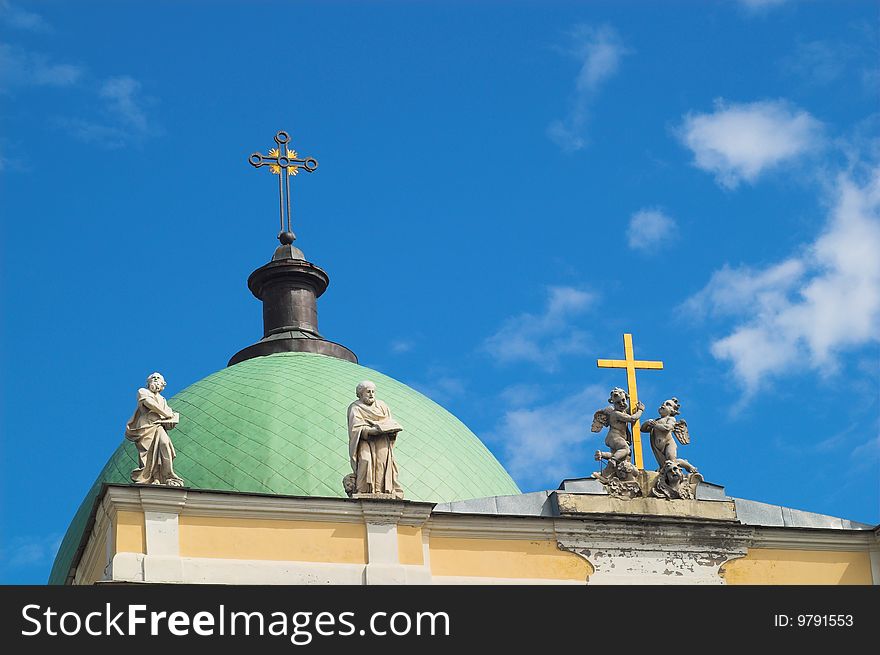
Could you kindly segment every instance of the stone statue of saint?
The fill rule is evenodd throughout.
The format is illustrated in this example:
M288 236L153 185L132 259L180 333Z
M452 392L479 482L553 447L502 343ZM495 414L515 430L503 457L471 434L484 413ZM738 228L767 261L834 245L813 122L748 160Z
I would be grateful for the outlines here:
M690 439L687 422L683 420L676 420L675 416L680 414L681 405L677 398L667 399L659 408L660 418L648 420L640 426L640 431L650 433L650 444L658 464L658 471L663 469L669 461L691 473L696 473L697 469L686 460L678 458L675 438L683 445L690 444Z
M357 401L353 402L348 408L349 455L353 473L342 481L349 495L371 494L403 499L403 491L399 483L398 470L394 457L393 450L397 435L404 428L394 420L387 405L376 397L376 387L373 382L363 381L356 386Z
M630 400L628 394L623 389L616 387L610 393L609 401L610 405L595 412L591 428L591 432L598 432L604 427L609 427L605 442L610 451L596 451L595 456L596 461L608 460L608 465L615 468L623 462L630 462L632 451L632 438L630 426L640 418L645 406L640 402L634 412L630 413Z
M184 481L173 472L172 461L176 453L167 431L173 429L179 421L179 414L172 411L164 397L159 393L167 386L164 377L159 373L153 373L147 379L147 388L139 388L137 395L137 408L126 426L125 437L136 444L138 453L138 468L132 471L131 478L134 483L143 484L162 484L170 486L184 486Z

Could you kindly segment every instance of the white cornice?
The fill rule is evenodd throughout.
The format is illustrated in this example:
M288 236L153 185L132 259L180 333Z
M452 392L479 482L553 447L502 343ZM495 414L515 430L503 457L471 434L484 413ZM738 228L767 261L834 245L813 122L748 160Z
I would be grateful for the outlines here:
M555 534L552 521L535 517L487 516L473 515L440 514L432 516L428 524L432 538L476 538L499 539L547 540L555 539Z
M363 522L362 512L358 503L340 499L311 498L297 498L219 494L207 492L192 493L182 513L185 516L207 516L248 518L359 523Z
M101 508L112 521L119 510L164 512L190 516L203 516L355 523L390 523L421 527L433 537L556 540L570 546L589 547L635 544L712 549L746 545L752 548L779 548L809 550L878 550L878 529L865 531L749 526L729 522L663 517L520 517L507 515L440 513L431 514L434 504L399 500L387 501L340 498L294 497L203 491L160 486L118 486L108 485Z
M145 511L175 513L184 516L197 516L358 523L399 523L418 526L423 525L430 515L434 504L419 502L310 497L289 497L240 493L226 493L157 486L108 486L103 504L108 514L115 516L116 511Z
M407 503L405 506L400 518L400 524L410 526L419 527L424 526L429 519L435 505L434 503Z
M568 545L611 548L615 545L637 548L644 548L673 546L678 549L691 550L738 547L745 547L752 535L752 528L729 522L669 520L665 518L661 520L595 520L555 518L554 525L558 540Z
M768 548L810 550L866 551L872 548L877 548L877 540L873 532L868 530L858 531L831 529L801 529L770 527L756 527L754 535L750 544L750 548Z

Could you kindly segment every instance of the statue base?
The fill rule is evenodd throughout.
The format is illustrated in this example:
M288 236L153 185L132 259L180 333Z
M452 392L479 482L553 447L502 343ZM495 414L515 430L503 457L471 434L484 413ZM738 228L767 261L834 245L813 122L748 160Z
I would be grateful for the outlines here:
M625 498L594 494L579 494L556 491L551 495L560 516L571 516L587 514L616 514L660 516L731 521L737 521L734 501L669 500L664 498L648 497Z
M403 496L389 493L353 493L350 498L357 499L380 500L403 500Z
M638 469L626 460L619 464L609 463L601 473L593 473L591 477L601 483L608 496L625 499L631 499L640 497L670 500L695 500L697 496L697 488L704 481L702 475L695 470L687 474L676 463L668 462L658 471Z

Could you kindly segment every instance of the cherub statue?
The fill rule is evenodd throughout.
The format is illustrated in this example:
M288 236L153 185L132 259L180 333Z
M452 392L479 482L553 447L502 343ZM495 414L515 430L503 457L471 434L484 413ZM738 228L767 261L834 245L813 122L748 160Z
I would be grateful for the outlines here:
M672 462L691 473L696 473L697 469L686 460L678 458L675 438L683 445L690 444L690 438L686 420L676 420L674 417L680 414L681 405L677 398L673 397L665 401L658 409L661 418L648 420L641 425L640 431L650 433L650 442L652 450L658 463L658 471L662 469L668 462Z
M632 438L630 426L638 420L644 410L644 406L640 401L634 412L630 413L630 400L628 394L623 389L616 387L611 390L609 400L610 406L606 407L595 412L591 428L591 432L599 432L604 426L609 428L604 444L611 450L606 452L597 450L594 457L598 461L607 460L609 467L618 467L621 463L630 461L632 450Z

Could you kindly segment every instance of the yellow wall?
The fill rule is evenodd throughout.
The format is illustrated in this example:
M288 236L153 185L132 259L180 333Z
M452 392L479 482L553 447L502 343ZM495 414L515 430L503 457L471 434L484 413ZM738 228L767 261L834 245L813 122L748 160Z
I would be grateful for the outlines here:
M410 526L398 525L398 548L399 560L401 564L422 566L424 563L422 537L422 532L421 528Z
M180 556L187 557L270 560L283 560L366 564L366 533L364 524L323 522L181 516L179 518Z
M146 553L146 536L144 515L142 512L126 511L118 511L116 517L115 544L114 553L123 552Z
M306 521L180 516L179 520L180 556L189 557L366 564L367 559L365 524ZM533 540L430 537L431 575L571 581L586 581L593 572L592 566L580 556L557 549L555 540ZM746 557L730 561L722 567L721 573L728 584L873 584L869 552L780 549L750 549ZM138 511L118 511L115 518L111 548L112 552L146 553L146 533L143 513ZM398 553L401 564L419 566L424 564L421 527L398 525ZM105 561L102 555L93 560L83 582L91 582L100 579ZM104 550L104 539L96 539L92 547Z
M722 568L722 574L727 584L761 584L774 585L797 584L872 584L870 558L868 552L847 552L768 549L750 549L746 557L726 563Z
M585 581L593 572L592 566L584 559L572 553L559 550L555 541L541 541L490 539L472 539L432 537L430 541L430 557L432 576L467 576L511 578L567 580Z

